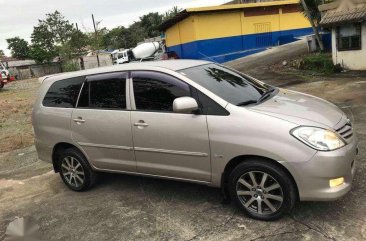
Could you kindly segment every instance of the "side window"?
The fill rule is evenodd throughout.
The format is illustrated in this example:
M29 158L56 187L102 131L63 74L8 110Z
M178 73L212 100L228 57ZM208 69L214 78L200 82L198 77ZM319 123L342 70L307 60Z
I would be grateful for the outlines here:
M204 94L199 91L200 90L194 89L193 87L194 97L197 101L201 110L201 114L206 115L214 115L225 116L229 115L229 112L224 108L218 104L210 98Z
M360 50L362 46L361 43L361 36L362 38L361 29L361 23L352 23L354 24L349 24L341 26L336 27L337 48L340 51L356 50Z
M189 85L171 76L165 74L154 72L143 71L133 72L133 85L135 101L137 110L147 111L168 112L174 112L172 107L174 99L181 97L187 96L191 96Z
M87 77L87 80L84 85L82 90L78 104L78 108L105 109L111 109L122 110L126 109L126 73L113 73L107 74Z
M45 96L43 100L43 105L47 107L70 108L74 108L82 85L85 79L85 75L80 77L77 77L58 81L52 84Z

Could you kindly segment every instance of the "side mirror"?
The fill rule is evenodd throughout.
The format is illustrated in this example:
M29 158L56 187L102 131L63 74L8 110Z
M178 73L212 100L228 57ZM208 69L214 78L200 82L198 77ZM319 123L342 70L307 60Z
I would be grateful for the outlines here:
M198 105L195 99L191 97L179 97L181 98L176 98L173 103L173 111L176 113L183 113L190 114L194 111L198 109Z

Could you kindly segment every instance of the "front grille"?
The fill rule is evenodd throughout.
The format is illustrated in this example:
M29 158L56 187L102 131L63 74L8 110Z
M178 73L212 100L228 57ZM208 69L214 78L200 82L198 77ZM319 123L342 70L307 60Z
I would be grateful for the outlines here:
M352 137L353 135L353 129L351 123L347 123L340 128L336 130L338 134L344 138L344 139L348 139Z

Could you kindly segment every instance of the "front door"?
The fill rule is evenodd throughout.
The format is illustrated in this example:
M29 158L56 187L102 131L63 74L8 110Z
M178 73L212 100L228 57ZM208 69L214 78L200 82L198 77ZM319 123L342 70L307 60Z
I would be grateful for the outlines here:
M132 172L136 172L136 164L134 159L132 137L130 118L131 112L127 110L126 81L127 73L111 73L89 76L83 86L77 105L72 114L71 127L73 140L83 149L92 165L100 169Z
M174 113L172 109L173 102L175 98L186 96L191 96L190 88L187 84L176 78L162 73L143 71L132 72L134 98L132 98L132 104L131 120L135 154L138 172L154 175L200 181L209 182L211 178L210 151L206 115L184 114Z

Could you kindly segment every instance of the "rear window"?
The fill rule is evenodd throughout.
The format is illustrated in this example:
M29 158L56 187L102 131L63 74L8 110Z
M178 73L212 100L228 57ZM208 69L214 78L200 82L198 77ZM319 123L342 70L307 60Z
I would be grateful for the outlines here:
M106 74L92 76L87 78L87 82L85 83L79 99L78 108L102 109L125 110L126 108L126 73L112 73Z
M43 105L47 107L70 108L74 108L76 104L79 93L83 82L84 82L85 78L84 76L80 76L82 77L77 77L58 81L52 84L47 93L43 101Z

